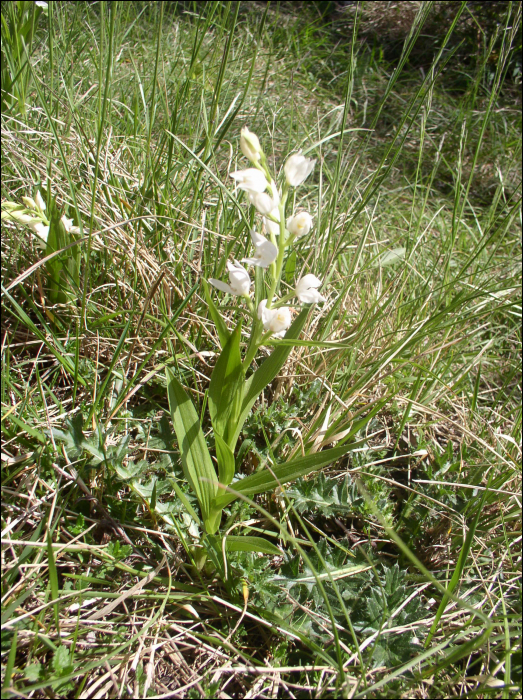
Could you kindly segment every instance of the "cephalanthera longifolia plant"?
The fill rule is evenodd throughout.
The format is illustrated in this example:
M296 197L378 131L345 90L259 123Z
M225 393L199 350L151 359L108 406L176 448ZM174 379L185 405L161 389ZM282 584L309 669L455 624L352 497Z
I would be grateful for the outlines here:
M1 217L2 222L8 222L12 225L28 227L35 235L37 247L44 252L46 257L60 250L79 238L81 230L73 221L62 214L55 199L51 196L48 208L39 189L34 198L26 195L21 198L22 203L7 201L2 202ZM48 300L50 304L65 303L68 299L75 299L79 288L80 270L80 250L78 246L72 246L64 253L47 259L45 267L48 273Z
M229 331L204 282L205 295L211 316L217 328L222 349L212 373L208 394L208 404L214 439L218 469L216 473L201 427L198 413L172 370L167 368L168 395L172 418L179 445L184 473L198 500L205 533L203 541L208 551L245 550L270 553L279 551L269 541L254 537L228 536L225 543L217 536L223 509L241 494L249 497L275 488L328 465L349 451L354 445L346 444L350 434L336 447L296 458L281 464L274 464L236 482L229 488L235 476L235 448L244 423L258 396L276 376L296 344L310 310L309 305L327 301L318 291L323 282L312 274L302 275L292 293L278 296L286 252L297 239L308 234L313 224L312 216L304 210L286 218L286 206L291 188L300 186L314 169L315 161L299 153L289 156L284 167L284 177L280 189L270 171L264 152L256 135L244 128L241 133L241 150L254 166L231 174L240 189L247 193L250 202L261 216L265 236L252 230L250 234L254 248L252 256L240 261L256 269L254 288L249 271L237 260L227 262L229 282L210 278L209 283L222 292L237 297L241 305L241 318L233 331ZM261 345L274 345L273 351L247 379L248 371ZM304 306L293 322L290 309L285 303L295 297ZM248 322L251 336L242 357L241 331Z

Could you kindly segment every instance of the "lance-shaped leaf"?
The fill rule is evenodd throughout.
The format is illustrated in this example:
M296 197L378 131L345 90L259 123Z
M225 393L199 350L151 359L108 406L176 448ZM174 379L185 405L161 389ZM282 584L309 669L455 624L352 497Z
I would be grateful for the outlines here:
M268 384L275 378L287 359L293 347L290 343L289 345L281 345L274 349L271 354L249 378L245 383L243 393L243 399L241 409L234 432L228 441L233 450L242 427L254 403L259 395ZM308 313L308 308L304 308L290 326L285 335L286 340L298 338L305 323Z
M223 542L225 538L225 550L229 552L239 551L250 552L259 552L274 555L281 555L281 550L274 544L265 538L245 535L230 535L223 538L217 535L206 535L203 540L209 554L214 554L213 562L220 558L223 562Z
M223 508L236 499L238 495L251 496L276 489L279 485L284 484L318 470L332 463L350 451L365 444L365 438L355 443L339 446L303 457L299 457L283 464L276 465L269 469L263 469L235 483L231 487L236 493L227 493L216 498L213 505L215 509Z
M231 536L226 536L226 549L231 552L233 551L258 552L267 554L280 555L282 553L276 545L264 538L252 536Z
M235 460L233 452L227 444L219 434L215 432L215 437L216 453L218 461L219 471L219 480L222 485L227 486L231 483L235 473ZM225 489L219 488L218 493L223 493Z
M228 442L227 428L230 420L232 424L232 431L236 426L236 420L241 404L244 373L240 353L241 321L230 336L223 350L218 359L212 374L209 390L209 410L214 432L224 438Z
M182 386L170 369L166 367L166 374L170 412L180 451L184 475L197 496L205 526L209 532L215 532L219 524L219 520L216 516L216 511L211 512L211 505L217 492L217 478L200 424L199 417L190 399Z

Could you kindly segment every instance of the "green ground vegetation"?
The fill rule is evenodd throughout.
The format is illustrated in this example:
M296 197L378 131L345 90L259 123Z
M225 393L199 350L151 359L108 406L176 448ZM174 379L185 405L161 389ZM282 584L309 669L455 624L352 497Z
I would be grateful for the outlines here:
M506 2L483 13L485 3L281 3L2 2L2 680L4 697L300 697L521 697L521 4ZM315 344L294 347L283 369L253 407L234 455L240 478L290 458L334 446L350 432L361 445L316 476L305 477L265 495L237 500L224 510L223 531L265 536L281 551L276 553L228 552L218 563L197 561L196 503L184 480L167 397L165 368L170 367L198 407L211 452L215 455L205 411L219 340L201 281L224 276L226 261L247 256L253 213L241 191L235 203L230 172L247 167L238 147L243 125L258 135L274 169L300 148L318 163L293 203L314 215L314 227L287 258L284 279L291 289L302 269L321 277L327 302L310 316L301 337ZM24 218L39 214L30 201L40 191L50 228L46 246ZM212 292L230 330L240 318L236 303Z

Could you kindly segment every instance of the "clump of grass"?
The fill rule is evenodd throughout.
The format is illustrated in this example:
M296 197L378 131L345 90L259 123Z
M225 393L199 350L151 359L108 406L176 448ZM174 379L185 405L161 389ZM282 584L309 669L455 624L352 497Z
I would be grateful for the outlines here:
M513 697L521 693L520 645L521 280L520 249L521 122L514 54L520 31L520 7L508 5L469 63L455 53L454 31L472 10L460 6L429 65L418 71L412 56L437 7L425 2L408 26L406 41L393 63L357 38L371 30L356 8L347 36L308 6L217 2L180 5L176 12L163 3L49 4L47 15L30 4L12 3L1 11L19 39L2 42L10 78L2 119L2 202L46 191L58 210L83 229L69 241L81 251L80 276L67 274L68 251L46 251L60 267L65 299L51 299L51 270L29 228L3 220L2 352L3 506L3 686L5 695L96 697L176 693L176 697L330 697L453 696L465 693ZM163 368L176 357L182 383L203 412L219 339L199 286L202 278L219 277L226 258L245 256L248 225L226 193L243 124L261 135L274 163L301 146L319 161L299 204L313 212L316 226L288 264L285 281L291 286L295 269L308 268L328 281L328 304L306 332L318 348L299 347L250 416L236 460L246 475L274 454L283 458L328 447L374 411L360 436L365 445L318 476L256 500L231 504L226 523L279 537L281 558L236 553L224 579L193 567L194 521L168 412ZM232 326L234 308L221 309Z

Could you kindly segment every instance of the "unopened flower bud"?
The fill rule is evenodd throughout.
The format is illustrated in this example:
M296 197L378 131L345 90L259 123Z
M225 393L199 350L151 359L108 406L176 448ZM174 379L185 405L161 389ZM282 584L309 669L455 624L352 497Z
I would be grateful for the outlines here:
M36 209L37 207L36 203L33 198L24 196L23 198L22 196L22 201L28 209Z
M30 224L34 221L40 221L36 219L20 210L14 210L9 212L7 211L2 211L2 219L12 220L22 224Z
M263 152L258 138L254 133L250 132L248 128L244 127L241 131L240 146L243 154L253 163L259 161Z
M35 202L38 209L43 212L46 208L46 205L39 191L38 191L35 197Z
M274 210L276 206L274 201L267 193L263 192L249 192L249 200L251 204L255 207L260 214L265 215L269 214Z

